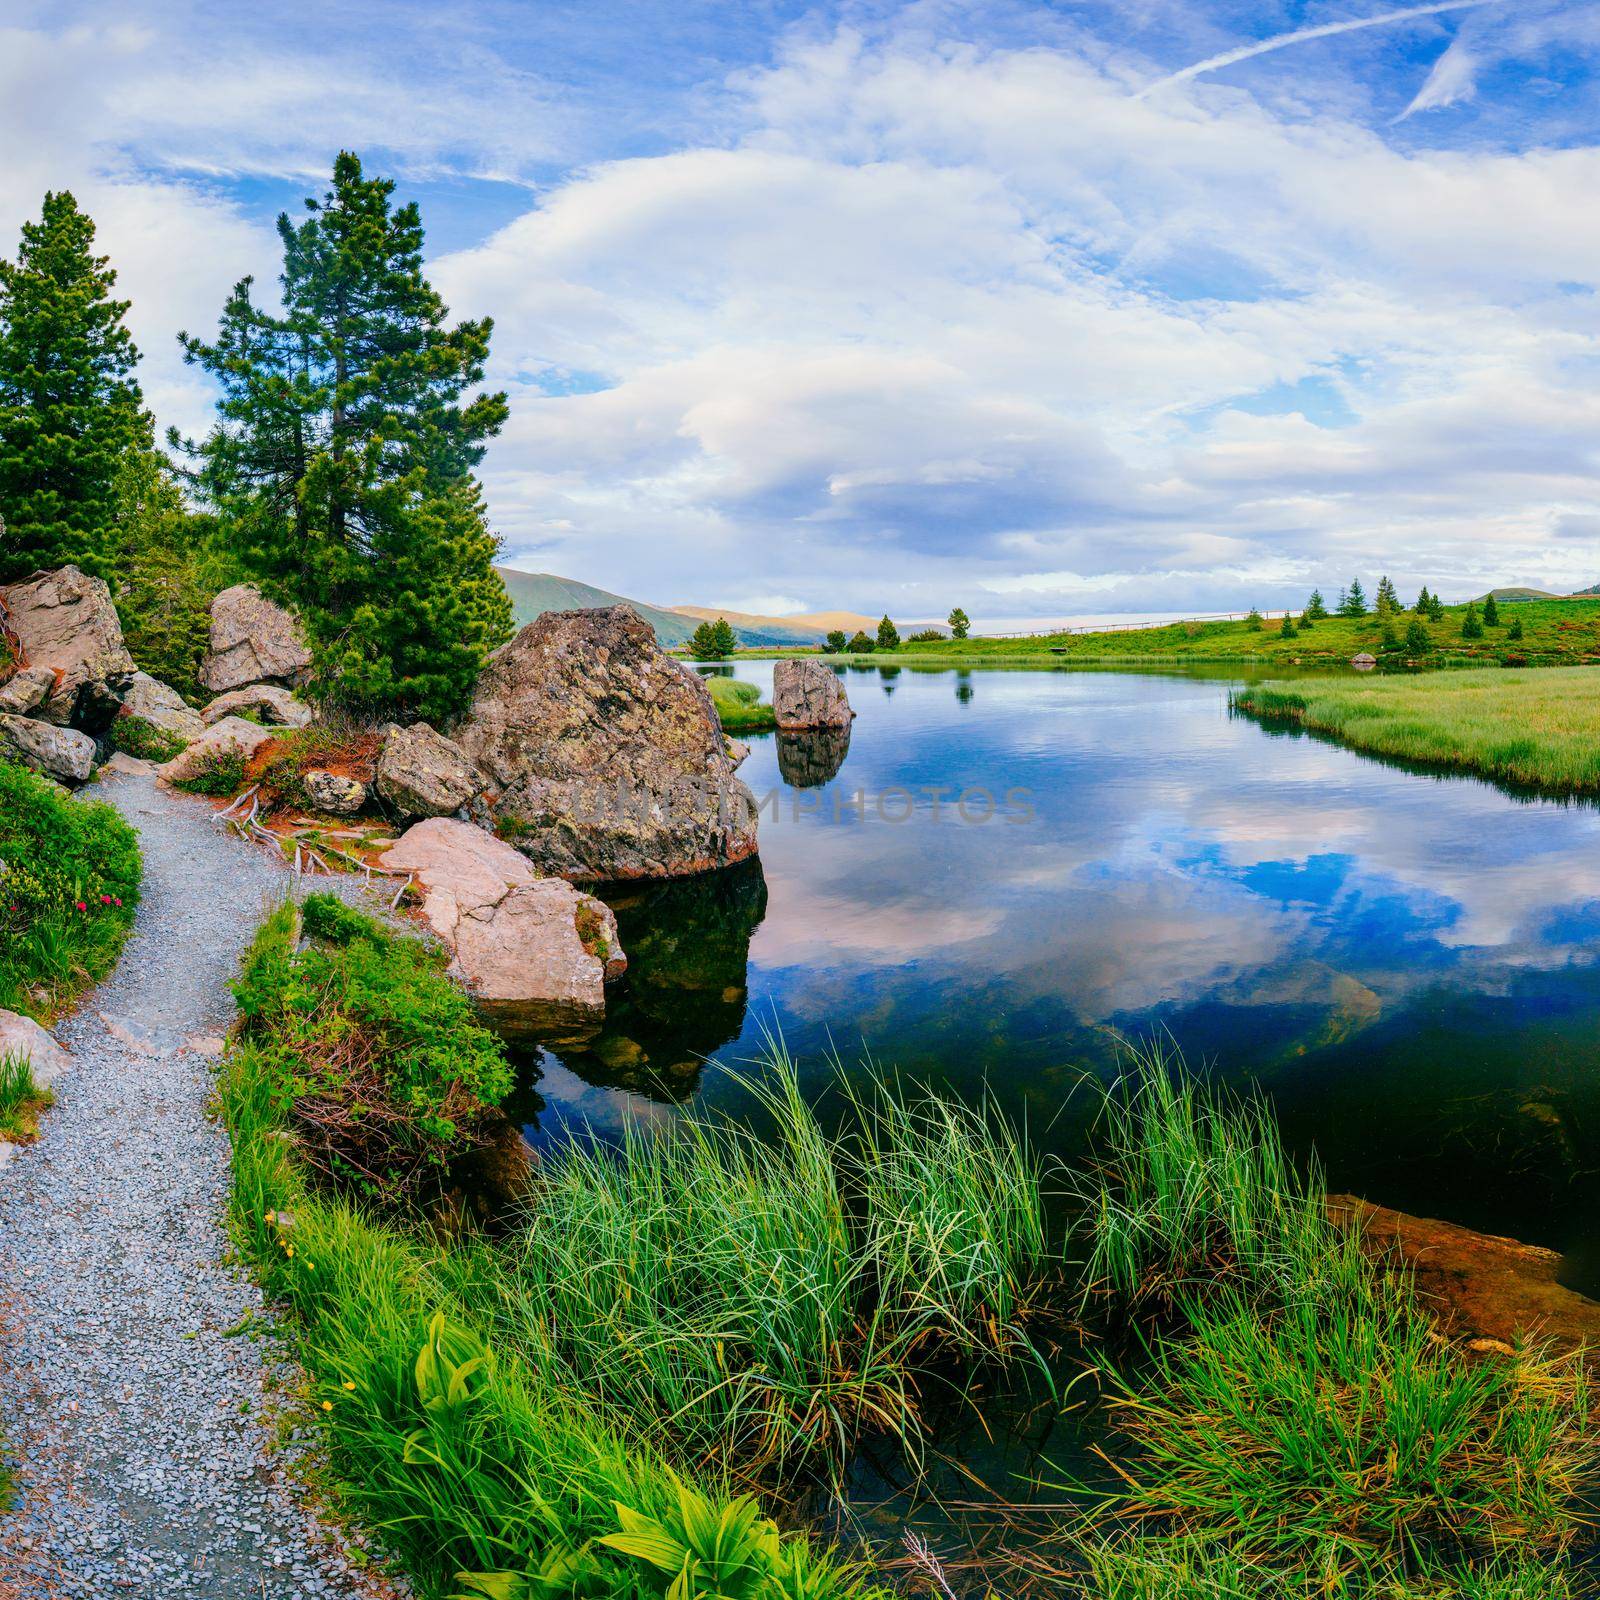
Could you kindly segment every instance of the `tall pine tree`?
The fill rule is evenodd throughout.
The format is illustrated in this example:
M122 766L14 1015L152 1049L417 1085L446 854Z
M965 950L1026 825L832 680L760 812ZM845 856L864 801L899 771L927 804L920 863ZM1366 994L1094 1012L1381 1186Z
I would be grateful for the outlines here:
M140 357L123 322L129 303L111 297L117 277L106 257L93 254L94 226L68 191L46 193L40 220L24 224L16 262L0 262L0 515L7 531L0 543L0 580L71 562L98 574L109 573L118 473L130 453L149 446L152 426L132 373Z
M332 187L298 226L282 215L282 314L256 306L248 277L229 296L215 343L181 336L187 356L213 375L222 387L218 424L204 443L187 447L198 460L196 480L220 519L223 539L267 592L299 610L312 645L321 695L368 710L447 720L463 707L487 653L510 632L510 603L492 565L497 549L473 471L508 414L505 394L467 392L482 381L492 328L490 319L447 324L447 309L422 272L423 229L416 204L392 207L393 181L366 177L358 157L346 151L335 162Z

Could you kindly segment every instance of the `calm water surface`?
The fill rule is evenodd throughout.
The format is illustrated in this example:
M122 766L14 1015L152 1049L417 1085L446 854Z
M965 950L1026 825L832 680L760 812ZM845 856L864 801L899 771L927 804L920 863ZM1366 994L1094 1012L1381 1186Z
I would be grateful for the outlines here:
M1563 1249L1573 1285L1600 1293L1600 809L1516 798L1478 780L1420 775L1229 715L1231 676L871 667L846 674L857 721L843 744L759 736L739 775L763 798L760 862L701 880L611 894L632 967L593 1048L535 1061L522 1115L536 1137L578 1120L609 1128L628 1115L668 1115L673 1102L736 1103L738 1073L776 1025L822 1095L830 1047L971 1096L987 1086L1047 1145L1071 1154L1081 1133L1082 1075L1115 1072L1119 1039L1169 1033L1195 1065L1269 1093L1295 1146L1318 1150L1337 1189ZM770 694L770 663L736 669Z

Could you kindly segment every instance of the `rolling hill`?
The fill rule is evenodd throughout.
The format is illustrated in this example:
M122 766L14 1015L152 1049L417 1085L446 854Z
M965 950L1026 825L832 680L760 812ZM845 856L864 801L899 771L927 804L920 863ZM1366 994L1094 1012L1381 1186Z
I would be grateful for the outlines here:
M831 627L873 629L876 621L844 612L823 613L805 617L777 618L698 607L664 607L654 606L558 575L525 572L505 567L496 567L511 599L515 625L521 627L547 610L584 609L628 604L654 628L659 643L668 649L686 643L699 621L726 616L742 645L775 647L818 644Z

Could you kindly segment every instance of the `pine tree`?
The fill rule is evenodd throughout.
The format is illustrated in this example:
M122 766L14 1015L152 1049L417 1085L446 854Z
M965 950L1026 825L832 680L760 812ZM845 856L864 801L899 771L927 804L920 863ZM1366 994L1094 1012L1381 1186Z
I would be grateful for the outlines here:
M826 637L825 645L827 652L835 654L843 653L846 649L848 641L847 636L842 628L829 631Z
M713 635L721 658L726 658L735 654L738 647L738 640L735 630L725 618L719 617L713 627Z
M1498 627L1500 623L1499 611L1495 596L1492 591L1486 596L1482 616L1482 620L1485 627Z
M1461 635L1463 639L1481 639L1484 635L1484 629L1474 602L1469 601L1462 622Z
M1433 642L1426 626L1419 618L1411 622L1408 626L1404 641L1404 647L1408 655L1417 656L1427 654L1433 647Z
M1519 641L1523 639L1524 635L1523 621L1520 615L1514 615L1508 627L1506 636L1508 640Z
M1292 614L1286 612L1283 617L1279 632L1280 637L1286 639L1294 639L1298 634Z
M687 647L690 654L695 660L710 661L724 659L728 652L717 625L709 621L703 621L693 630Z
M1314 588L1309 599L1303 615L1308 619L1314 621L1325 619L1328 615L1323 598L1319 589ZM1341 594L1341 605L1344 598Z
M1397 590L1386 574L1380 577L1376 593L1375 609L1380 617L1392 616L1401 609Z
M1263 626L1263 619L1258 609L1252 605L1245 619L1245 625L1248 631L1261 631Z
M416 205L391 206L394 182L365 176L359 158L345 151L335 161L332 187L297 227L285 213L277 224L283 252L281 317L255 305L249 277L239 282L225 305L215 343L181 335L187 356L222 385L218 424L203 443L187 447L198 460L197 482L219 516L223 537L245 569L269 594L299 610L312 646L317 689L327 698L378 712L400 711L445 721L462 708L488 652L510 632L510 603L492 565L497 549L473 470L508 415L505 394L466 392L482 381L492 328L490 319L447 325L447 308L422 273L423 228Z
M863 630L857 630L848 643L847 648L850 653L857 654L863 654L872 653L876 648L875 639Z
M900 638L897 629L889 617L885 614L877 625L876 643L877 649L890 650L898 649Z
M947 619L952 639L959 640L964 640L968 637L970 628L970 618L960 606L956 606L950 612Z
M1413 610L1420 617L1428 616L1431 610L1432 599L1425 583L1421 589Z
M1444 616L1444 605L1437 593L1429 596L1428 619L1436 623L1442 621Z
M1358 579L1353 579L1348 591L1342 594L1338 610L1341 616L1352 618L1360 618L1367 614L1367 605L1364 592Z
M130 303L111 298L116 279L107 257L93 255L94 226L68 191L46 193L40 221L24 224L16 262L0 262L0 514L8 533L0 557L0 580L71 562L102 576L111 570L107 549L115 508L115 483L125 457L150 443L152 426L133 374L139 355L122 320Z

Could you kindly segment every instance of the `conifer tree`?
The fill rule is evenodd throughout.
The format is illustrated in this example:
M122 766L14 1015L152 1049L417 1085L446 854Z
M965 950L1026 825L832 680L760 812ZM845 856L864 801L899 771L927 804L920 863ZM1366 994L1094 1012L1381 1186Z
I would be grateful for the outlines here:
M1431 621L1438 622L1443 620L1444 612L1443 602L1437 594L1429 596L1428 616Z
M1425 617L1431 612L1432 598L1425 583L1421 589L1417 600L1413 609L1419 617Z
M1484 629L1474 602L1469 601L1462 622L1461 635L1463 639L1481 639L1484 635Z
M1508 627L1506 636L1508 640L1521 641L1525 635L1521 615L1514 615Z
M842 629L829 630L826 636L825 647L829 653L837 654L842 653L846 650L848 641L847 636Z
M721 658L732 656L738 648L738 640L735 630L725 618L719 617L713 628L713 636Z
M876 645L878 649L891 650L897 649L901 641L898 631L889 617L885 614L878 624L876 634Z
M1498 627L1500 623L1499 611L1495 596L1492 591L1486 596L1482 616L1482 620L1485 627Z
M1324 601L1319 589L1314 588L1305 608L1304 615L1307 619L1314 621L1325 619L1328 615ZM1341 605L1344 597L1341 596Z
M947 618L947 622L951 632L951 637L956 640L965 640L968 636L970 628L970 618L959 605L952 609Z
M0 262L0 514L7 532L0 558L0 580L71 562L96 574L107 575L118 473L127 455L150 444L151 423L132 375L139 356L123 320L129 303L112 297L116 276L106 257L93 254L95 226L68 191L46 193L40 220L24 224L16 262Z
M1258 609L1252 605L1245 619L1245 627L1250 631L1261 631L1263 626L1263 619Z
M482 381L492 328L490 319L447 324L447 309L422 272L423 229L416 204L392 206L393 181L367 177L357 156L344 151L335 161L332 187L299 224L280 216L282 315L257 307L248 277L228 297L215 343L181 335L186 354L222 385L218 424L203 443L187 447L198 462L196 481L219 516L223 540L266 592L300 611L313 649L319 693L365 709L447 720L463 706L487 653L510 632L510 603L492 564L497 551L473 469L508 415L504 393L466 393Z
M1408 626L1404 641L1404 647L1408 655L1417 656L1427 654L1433 647L1433 642L1426 626L1419 618L1411 622Z
M1400 604L1396 588L1387 575L1382 575L1376 590L1375 609L1381 617L1391 616L1400 610Z
M688 653L696 660L711 661L724 659L730 652L717 623L701 621L694 630L688 642ZM722 627L727 628L726 623L719 619Z
M1353 579L1348 591L1340 597L1339 614L1346 617L1359 618L1367 614L1367 605L1364 592L1358 579Z
M1280 638L1291 639L1297 637L1297 630L1292 614L1286 612L1283 617L1279 632Z

